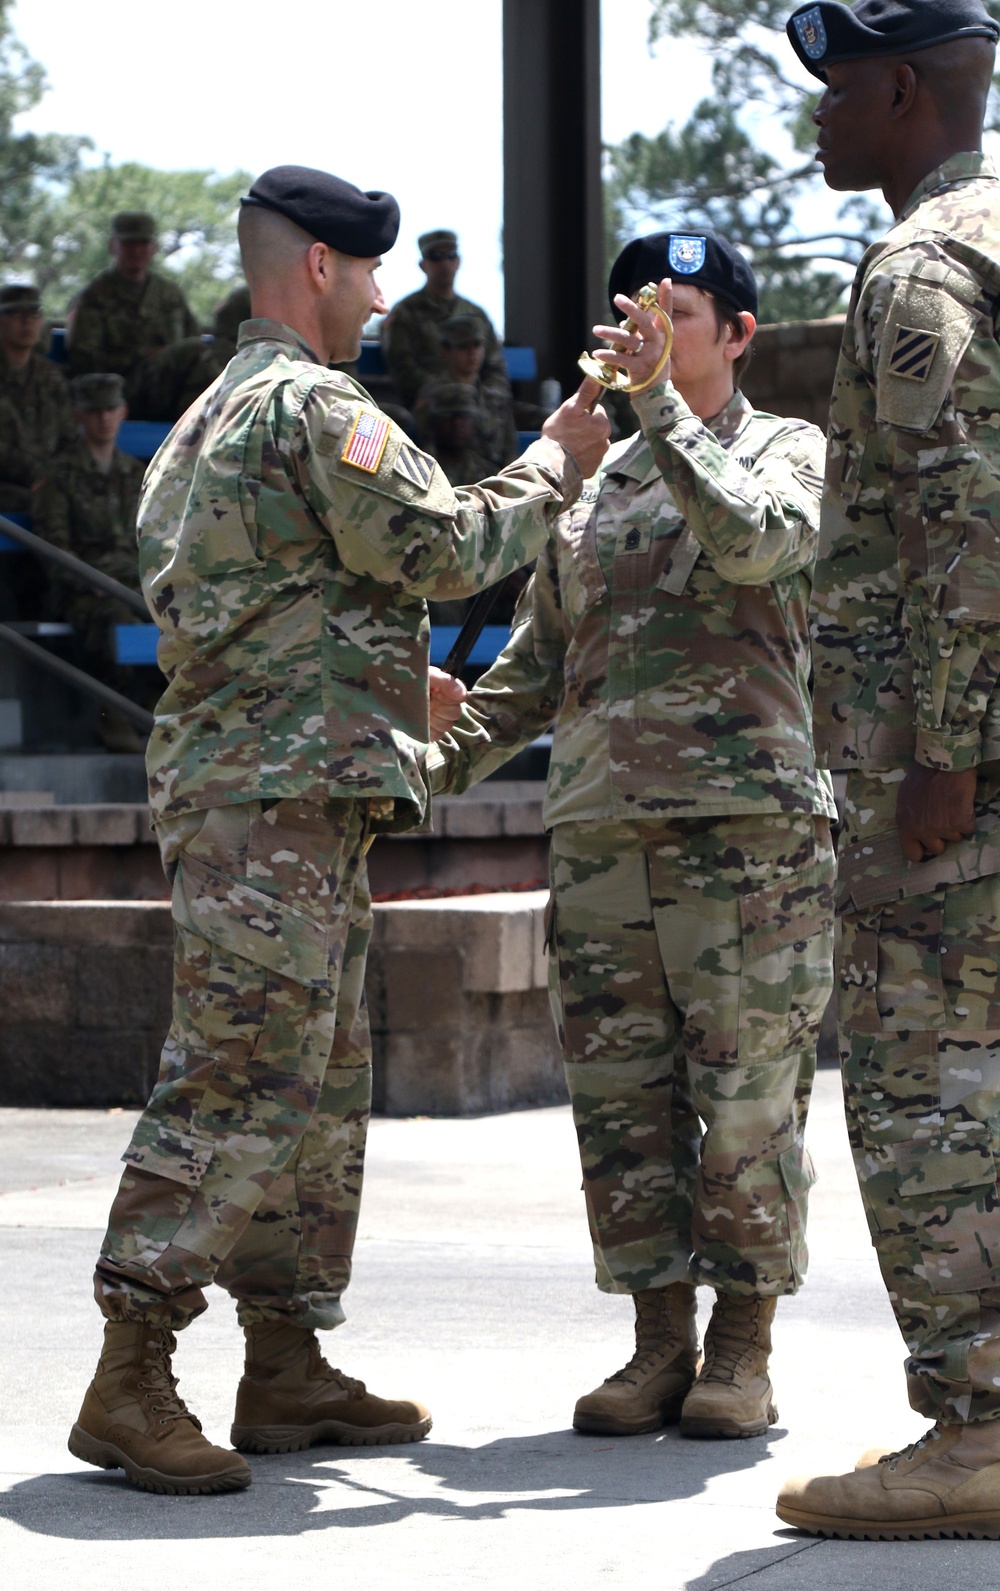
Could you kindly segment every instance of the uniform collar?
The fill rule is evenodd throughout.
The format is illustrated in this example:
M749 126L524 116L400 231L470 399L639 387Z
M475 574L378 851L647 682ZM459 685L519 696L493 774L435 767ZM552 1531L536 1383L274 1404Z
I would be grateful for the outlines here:
M907 219L924 200L938 193L970 181L981 178L997 180L997 171L992 159L982 153L969 151L955 154L928 174L914 190L897 219L897 223Z
M303 359L319 364L323 363L300 334L286 325L267 318L256 318L242 322L239 329L237 347L241 349L251 343L263 341L280 343L292 351L292 357Z
M649 445L641 431L633 438L618 445L622 450L604 468L604 473L623 477L645 483L661 474L658 465L651 461ZM752 405L738 388L723 409L703 423L713 433L724 448L729 450L753 411ZM680 394L674 391L675 408L682 418L692 414Z

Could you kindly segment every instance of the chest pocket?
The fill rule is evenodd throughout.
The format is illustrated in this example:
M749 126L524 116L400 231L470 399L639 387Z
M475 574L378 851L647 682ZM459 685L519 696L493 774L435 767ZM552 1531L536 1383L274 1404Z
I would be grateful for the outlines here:
M608 595L608 587L598 554L596 530L597 501L580 502L568 513L557 520L557 541L558 573L564 612L570 632L584 614Z
M726 618L731 616L739 596L739 587L723 578L716 570L688 526L684 525L672 549L666 566L656 582L656 589L672 597L694 602Z

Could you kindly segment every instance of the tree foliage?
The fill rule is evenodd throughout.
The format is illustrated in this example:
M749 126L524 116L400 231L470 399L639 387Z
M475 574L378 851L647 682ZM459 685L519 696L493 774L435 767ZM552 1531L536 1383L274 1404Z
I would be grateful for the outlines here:
M32 59L16 37L10 19L14 0L0 0L0 280L32 280L42 289L48 314L64 315L82 286L108 264L109 221L117 210L138 209L153 212L160 228L160 266L177 276L195 314L207 322L216 303L240 277L236 235L237 199L253 179L242 170L223 177L211 171L161 171L134 163L86 163L94 145L86 136L44 135L15 131L16 118L39 104L47 86L43 67Z
M787 0L651 0L650 44L669 37L696 41L712 60L712 91L680 130L671 125L652 139L638 133L606 151L610 246L615 248L642 224L713 226L747 249L760 282L762 320L813 317L831 313L843 298L848 267L855 265L868 242L884 228L888 212L865 198L855 197L839 207L829 233L804 237L796 224L797 202L820 180L812 152L816 135L810 116L819 96L795 80L793 56L784 35L791 8ZM760 145L757 135L764 118L773 118L789 157L783 161ZM995 89L991 105L991 126L1000 127L1000 96ZM988 9L1000 20L1000 0L987 0Z

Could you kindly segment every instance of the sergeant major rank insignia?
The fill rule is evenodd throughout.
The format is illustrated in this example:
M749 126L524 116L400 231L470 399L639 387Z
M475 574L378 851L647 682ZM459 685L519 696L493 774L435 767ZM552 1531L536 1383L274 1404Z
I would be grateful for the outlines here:
M435 460L416 448L404 443L401 447L393 467L394 471L414 486L425 491L429 487L435 468Z
M369 473L377 473L390 430L390 423L385 417L364 408L359 413L341 454L341 461Z
M910 328L900 325L888 360L888 373L921 383L927 381L940 338L938 333Z
M804 52L810 60L820 60L826 51L828 40L820 6L816 5L792 19Z

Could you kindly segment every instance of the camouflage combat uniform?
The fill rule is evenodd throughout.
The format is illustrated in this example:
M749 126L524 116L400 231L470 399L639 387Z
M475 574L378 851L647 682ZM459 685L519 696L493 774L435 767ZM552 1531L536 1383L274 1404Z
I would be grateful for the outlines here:
M509 645L473 689L455 731L428 755L434 787L461 788L496 768L556 719L544 821L552 831L551 983L581 1150L598 1285L605 1290L635 1292L692 1278L738 1294L793 1292L807 1267L804 1228L811 1169L803 1138L820 1019L832 982L832 791L813 763L806 610L818 519L822 437L812 426L753 412L741 393L704 426L671 385L660 385L634 400L644 433L614 448L576 507L559 519L520 605Z
M495 331L489 318L481 307L457 294L446 301L425 287L401 299L392 309L383 329L389 373L403 404L412 407L424 383L433 377L446 377L448 373L439 335L441 325L452 316L469 315L477 317L484 324L486 353L481 372L483 382L507 382L506 363Z
M37 534L136 591L140 590L136 536L136 516L145 465L115 448L109 469L104 471L81 440L52 458L45 481L32 498L33 527ZM83 588L80 583L55 571L51 574L59 616L73 625L81 635L89 668L117 689L127 682L114 663L112 625L138 622L133 611L113 599Z
M223 371L236 352L239 325L250 316L249 290L240 288L231 293L215 313L212 332L186 338L164 349L149 362L140 381L134 404L135 415L153 420L176 422Z
M995 327L1000 278L1000 186L990 160L971 153L954 156L921 183L886 238L867 252L856 277L835 385L813 618L817 749L833 770L847 770L845 827L840 844L844 937L839 1000L846 1101L856 1168L883 1276L905 1341L910 1402L921 1413L951 1421L1000 1416L1000 1202L995 1157L1000 1151L1000 566L1000 355ZM904 860L895 823L896 791L913 760L939 770L979 768L976 836L921 864Z
M38 351L32 351L23 370L14 370L0 351L0 511L25 512L29 510L31 486L43 478L55 453L76 438L68 387L62 372Z
M515 426L509 382L505 382L504 387L480 380L470 384L476 407L476 428L475 447L477 454L485 460L488 469L499 469L517 455L517 432ZM451 374L425 382L419 393L413 412L425 442L430 439L428 415L439 391L453 385L456 379ZM473 476L468 479L479 479L483 476Z
M578 495L580 474L561 446L542 440L487 489L455 493L435 464L377 411L368 395L348 377L322 366L295 333L271 321L245 322L234 362L166 441L148 470L139 516L143 588L162 631L158 657L170 683L159 704L148 755L151 806L173 894L176 942L174 1015L155 1090L132 1139L98 1267L96 1294L105 1314L182 1326L204 1307L203 1287L215 1278L235 1294L243 1323L290 1316L307 1328L339 1323L357 1215L370 1093L370 1048L361 982L371 920L362 848L371 832L419 823L427 806L427 598L470 594L534 556L558 512Z
M141 284L127 280L113 266L96 277L81 293L72 317L69 339L69 365L72 376L96 372L113 372L123 377L134 418L141 417L136 401L150 353L197 334L200 328L185 300L180 287L166 277L150 272Z

